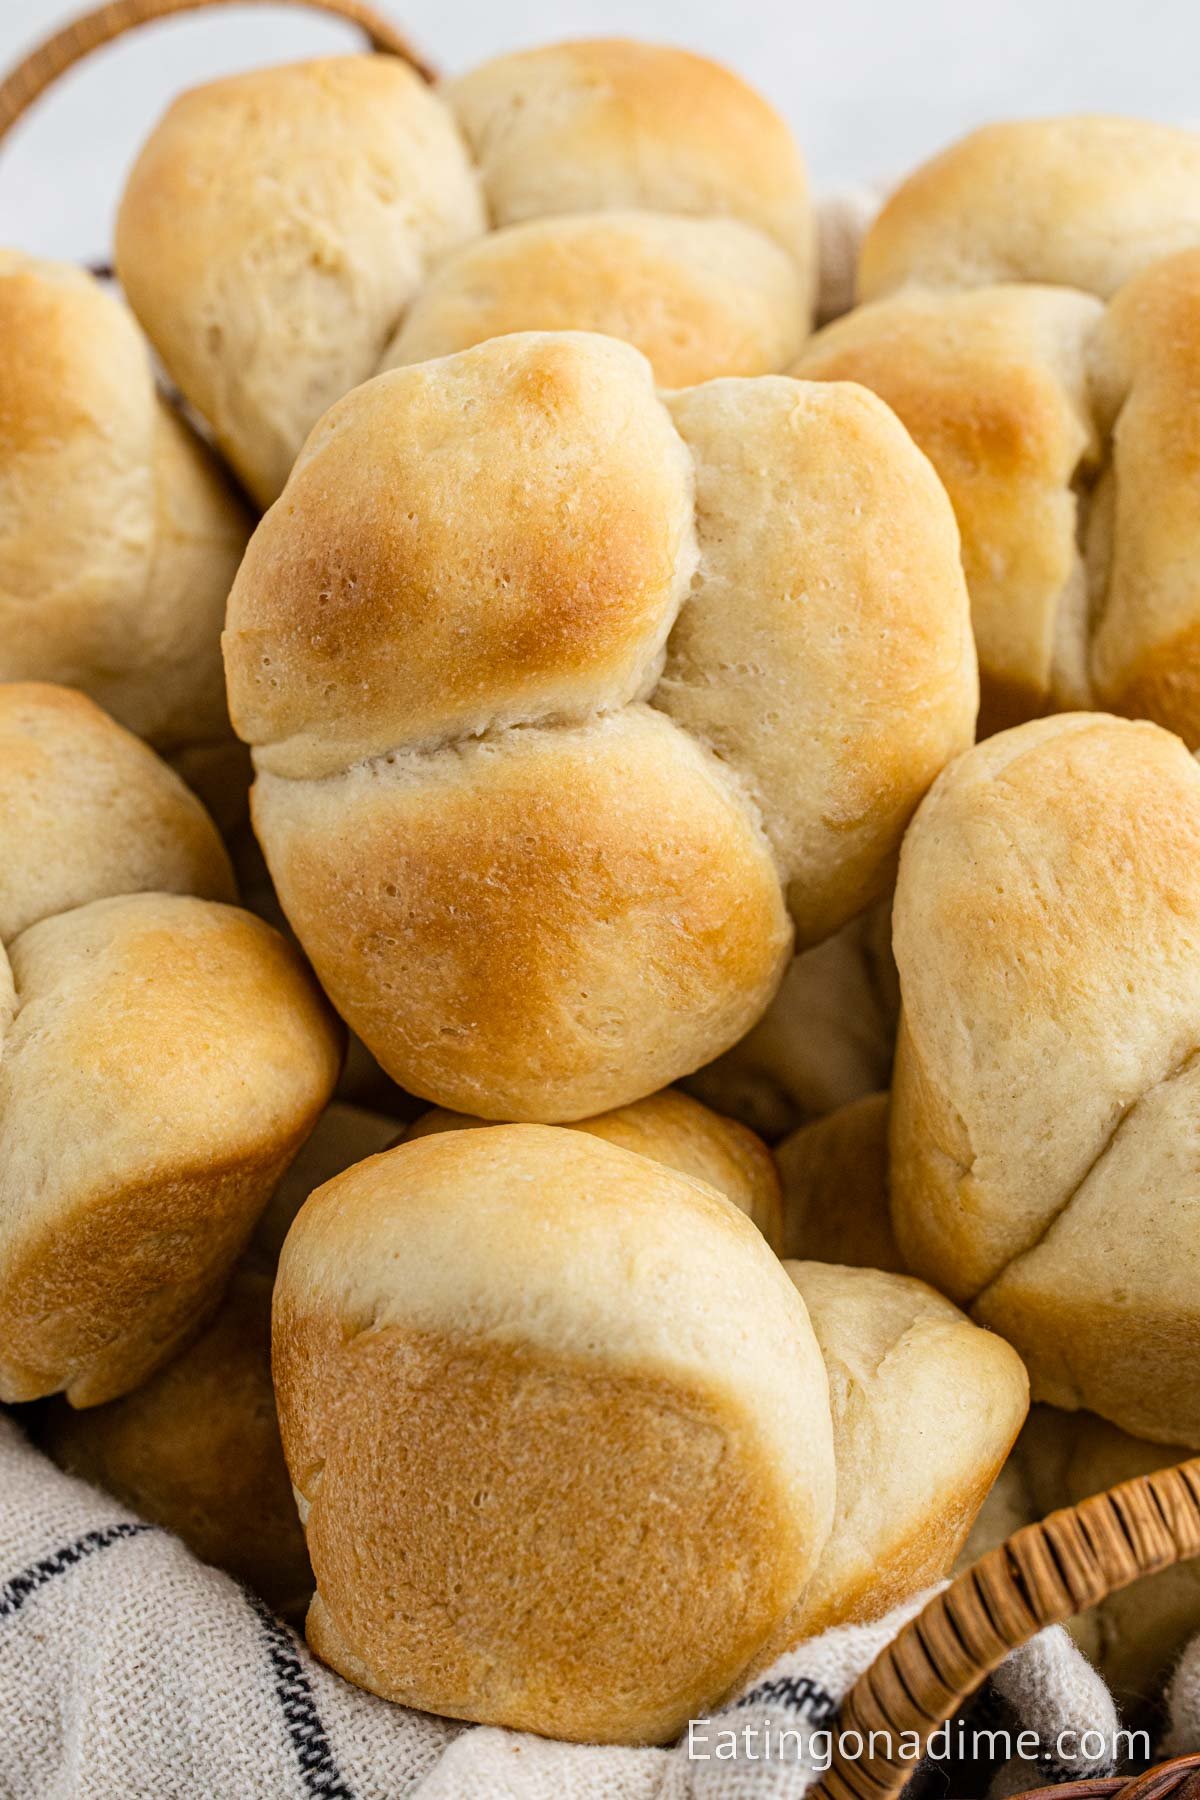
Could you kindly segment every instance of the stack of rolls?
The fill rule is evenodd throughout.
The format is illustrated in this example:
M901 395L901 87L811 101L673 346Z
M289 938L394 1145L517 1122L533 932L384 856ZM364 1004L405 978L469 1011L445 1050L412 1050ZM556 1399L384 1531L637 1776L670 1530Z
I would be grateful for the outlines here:
M244 818L249 776L229 723L219 642L226 597L251 528L252 517L211 454L174 406L157 391L149 346L127 308L87 273L4 249L0 254L0 342L19 349L0 357L0 682L51 681L80 689L174 764L225 826Z
M1200 514L1193 497L1195 391L1200 367L1200 135L1116 118L1026 121L979 131L917 172L893 194L866 236L858 272L862 305L813 339L796 366L806 378L860 381L888 400L937 467L959 517L981 671L981 734L1055 710L1096 707L1155 720L1200 747L1200 611L1189 570L1200 550Z
M0 258L0 310L30 349L0 377L0 674L58 678L0 690L0 1265L0 1398L53 1397L35 1427L48 1451L298 1617L320 1658L371 1693L428 1711L580 1741L660 1745L813 1633L883 1616L1009 1520L1200 1440L1197 1071L1200 994L1200 595L1191 395L1200 358L1200 143L1188 133L1107 120L1041 121L977 134L898 189L866 238L858 308L809 340L816 272L804 166L783 122L730 73L687 53L607 39L506 55L435 91L384 55L262 70L183 95L143 146L120 207L116 257L129 308L71 270ZM190 773L230 748L232 728L253 759L253 845L236 845L263 919L241 912L216 828L152 744ZM1193 1617L1182 1586L1144 1624L1114 1610L1092 1643L1120 1687L1145 1686ZM344 1042L325 995L373 1064L381 1110L331 1103ZM176 408L155 393L150 345L180 392Z
M635 343L668 386L786 369L809 330L815 282L814 227L803 162L785 123L729 70L684 51L622 40L595 40L501 56L434 92L394 57L353 57L275 68L212 83L178 99L145 144L129 178L117 221L116 254L121 284L174 381L206 420L246 487L265 507L279 494L308 433L330 404L383 367L427 360L514 330L593 329Z
M275 931L235 907L231 870L218 835L198 802L162 762L79 693L40 684L0 685L0 835L5 873L0 923L0 1398L19 1402L62 1391L75 1406L93 1405L131 1390L165 1364L211 1312L272 1191L332 1091L341 1050L337 1028L303 962Z

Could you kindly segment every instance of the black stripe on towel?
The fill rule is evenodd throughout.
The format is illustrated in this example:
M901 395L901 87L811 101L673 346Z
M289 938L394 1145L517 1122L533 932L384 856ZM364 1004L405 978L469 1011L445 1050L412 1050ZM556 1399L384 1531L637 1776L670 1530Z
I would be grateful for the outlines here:
M823 1725L833 1720L838 1710L838 1701L822 1687L807 1676L786 1675L757 1685L734 1703L734 1710L764 1707L784 1707L797 1713L815 1725Z
M258 1597L247 1592L245 1597L263 1629L275 1682L275 1689L291 1744L296 1754L305 1790L317 1800L356 1800L353 1791L342 1776L325 1731L310 1684L296 1652L293 1636Z
M91 1530L13 1577L0 1588L0 1619L14 1615L41 1588L57 1576L67 1572L89 1556L119 1541L135 1537L157 1529L145 1523L119 1522L106 1527Z

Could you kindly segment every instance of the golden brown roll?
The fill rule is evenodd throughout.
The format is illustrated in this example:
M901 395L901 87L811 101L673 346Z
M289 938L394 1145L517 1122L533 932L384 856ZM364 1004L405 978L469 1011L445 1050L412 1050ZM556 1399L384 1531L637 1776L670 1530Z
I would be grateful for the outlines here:
M502 226L545 215L636 208L693 217L729 217L753 225L811 268L813 231L804 170L788 127L760 96L723 66L683 50L624 39L598 39L564 43L497 57L447 85L446 96L476 160L491 219Z
M583 1132L521 1125L431 1135L360 1164L317 1191L298 1215L282 1252L274 1305L273 1356L282 1435L318 1585L306 1627L316 1654L361 1687L433 1711L588 1741L667 1742L693 1713L724 1695L797 1600L828 1536L835 1499L827 1379L802 1300L759 1233L738 1209L703 1183Z
M1025 1415L1028 1386L1016 1352L917 1281L872 1271L775 1262L739 1210L702 1182L585 1133L533 1126L435 1132L361 1165L320 1188L298 1215L282 1254L274 1308L274 1362L283 1438L318 1584L306 1627L311 1646L335 1668L369 1690L441 1713L591 1741L661 1742L790 1643L833 1622L871 1617L947 1570Z
M1024 1421L1028 1405L1028 1379L1019 1357L1002 1338L973 1324L957 1307L923 1283L901 1274L791 1260L784 1265L804 1300L828 1373L837 1478L837 1501L833 1528L812 1579L763 1661L833 1625L874 1619L948 1573Z
M643 357L611 338L564 333L516 335L375 378L334 407L311 436L283 497L256 532L230 598L225 644L232 712L257 761L254 819L285 911L339 1011L399 1084L455 1110L490 1117L572 1120L654 1092L738 1040L765 1010L793 943L817 943L887 887L900 834L933 773L972 736L976 675L953 518L935 476L887 409L862 390L771 378L715 382L659 400Z
M287 1617L304 1616L313 1588L311 1571L281 1447L270 1368L270 1309L276 1256L291 1219L313 1188L360 1158L376 1153L396 1133L395 1121L335 1103L327 1108L280 1183L215 1314L192 1343L135 1391L105 1405L78 1412L59 1399L53 1402L38 1433L42 1445L59 1465L109 1491L143 1517L177 1534L197 1556L230 1572Z
M235 1272L217 1312L190 1346L130 1394L80 1412L60 1400L53 1402L37 1436L57 1465L109 1492L143 1518L178 1535L198 1558L227 1570L287 1617L303 1616L312 1591L311 1573L280 1444L270 1369L271 1273L243 1262Z
M889 1083L899 1010L899 987L891 946L891 896L857 916L828 939L794 957L775 996L759 1023L726 1053L688 1079L687 1088L719 1111L735 1116L772 1142L810 1118L820 1117Z
M1093 344L1092 382L1099 427L1111 449L1091 509L1088 549L1099 616L1091 640L1091 676L1096 700L1113 711L1149 718L1180 734L1191 749L1200 749L1200 587L1193 572L1200 557L1200 508L1194 476L1200 437L1200 249L1160 261L1127 283L1112 300Z
M116 261L130 303L176 384L209 423L224 454L261 505L275 499L310 428L333 401L373 373L399 319L435 261L485 228L477 178L448 110L404 61L378 54L316 61L229 76L178 96L144 145L128 180L116 223Z
M782 1204L779 1175L770 1151L755 1134L733 1119L723 1117L681 1091L665 1091L575 1124L574 1128L652 1159L712 1186L752 1219L773 1249L780 1253ZM444 1131L479 1128L489 1121L436 1108L416 1119L403 1133L405 1142Z
M397 59L359 56L272 69L211 83L178 99L141 150L118 214L117 261L129 299L181 391L207 420L242 480L265 506L277 497L310 429L330 404L383 366L423 360L514 330L577 328L625 336L650 356L660 381L671 385L786 368L808 329L814 283L813 227L803 164L783 120L728 70L680 50L604 39L502 56L435 93Z
M388 368L448 354L513 331L579 329L620 337L646 355L661 386L684 386L719 376L757 375L784 369L794 360L808 329L811 296L799 265L779 244L752 227L732 218L687 218L649 212L615 211L554 216L494 231L467 246L437 269L413 304L380 366Z
M1200 748L1200 590L1190 573L1200 551L1200 511L1193 478L1200 365L1200 256L1197 249L1155 264L1123 286L1106 310L1092 296L1065 288L1007 285L950 293L911 287L852 313L815 338L796 367L807 378L862 381L891 405L932 460L952 499L960 529L981 673L981 734L1049 711L1091 706L1155 719Z
M228 722L219 641L227 593L250 531L250 519L201 443L157 392L148 347L127 309L90 276L74 268L4 250L0 252L0 340L20 348L0 364L0 681L51 680L81 689L182 768L207 799L243 816L248 780Z
M960 530L981 678L981 734L1050 710L1088 703L1091 614L1084 549L1085 521L1079 498L1098 473L1104 448L1088 390L1089 345L1104 309L1093 297L1066 289L1009 285L948 294L913 288L853 311L816 336L796 369L805 379L861 381L891 406L932 461L952 501Z
M337 1076L339 1041L335 1026L299 957L266 925L235 908L229 864L211 821L180 781L148 749L77 692L34 684L0 685L0 855L5 871L0 938L0 1397L13 1402L63 1390L73 1405L91 1405L124 1393L168 1360L214 1305L267 1197L314 1121Z
M863 1096L796 1130L776 1147L776 1159L783 1192L781 1256L906 1274L907 1270L892 1229L888 1180L888 1093Z
M1200 244L1200 133L1145 121L1096 114L997 123L974 131L920 167L889 197L866 235L859 266L859 297L869 300L911 282L950 289L1002 282L1032 282L1077 289L1108 299L1121 284L1159 258Z
M402 1128L398 1120L382 1113L338 1100L328 1105L277 1185L255 1228L248 1255L274 1271L284 1240L298 1211L310 1194L338 1173L394 1144Z
M906 836L893 917L903 1003L891 1113L891 1216L905 1261L1017 1346L1029 1367L1035 1397L1069 1409L1088 1408L1140 1435L1187 1444L1200 1441L1200 1379L1194 1354L1200 1323L1200 1156L1196 1134L1196 1032L1200 1011L1200 770L1179 741L1154 725L1071 713L1007 731L960 757L935 784Z

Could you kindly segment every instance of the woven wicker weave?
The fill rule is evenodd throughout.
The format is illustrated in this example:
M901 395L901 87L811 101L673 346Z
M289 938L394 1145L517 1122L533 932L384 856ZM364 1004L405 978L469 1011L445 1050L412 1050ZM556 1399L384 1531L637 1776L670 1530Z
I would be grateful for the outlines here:
M1019 1531L960 1576L905 1627L852 1689L841 1710L840 1727L898 1752L852 1758L837 1753L817 1792L820 1800L889 1800L900 1792L913 1767L898 1755L905 1733L919 1733L924 1744L939 1725L954 1717L964 1702L1009 1653L1048 1625L1063 1622L1132 1582L1200 1554L1200 1461L1199 1457L1174 1468L1140 1477ZM1056 1788L1058 1796L1120 1792L1123 1783ZM1176 1789L1138 1788L1139 1800Z
M841 1709L840 1730L899 1747L906 1734L918 1734L924 1745L1010 1653L1048 1625L1065 1621L1138 1579L1200 1554L1200 1457L1170 1469L1138 1478L1020 1531L961 1575L900 1633L856 1684ZM208 6L244 3L248 0L112 0L43 41L0 84L0 138L58 77L92 51L144 23ZM1200 1754L1174 1760L1135 1778L1085 1781L1035 1791L1020 1800L1095 1800L1120 1794L1122 1800L1200 1800ZM912 1773L912 1761L880 1754L853 1759L836 1753L814 1800L893 1800ZM298 4L341 17L361 30L373 50L400 56L431 82L435 72L391 23L360 0L297 0Z
M1030 1791L1016 1800L1106 1800L1119 1795L1121 1800L1200 1800L1200 1752L1175 1759L1128 1780L1121 1778L1074 1782Z

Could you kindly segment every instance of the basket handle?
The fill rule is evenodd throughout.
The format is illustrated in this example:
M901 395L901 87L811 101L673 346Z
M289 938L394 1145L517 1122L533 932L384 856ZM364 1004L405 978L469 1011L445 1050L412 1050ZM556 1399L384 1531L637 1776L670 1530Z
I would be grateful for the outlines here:
M246 4L247 0L112 0L68 24L38 44L0 83L0 141L42 93L70 68L98 48L151 21L215 5ZM408 62L424 80L433 83L437 72L387 19L362 0L296 0L297 4L341 17L361 30L372 50L397 56ZM265 0L248 0L252 5Z
M831 1766L814 1792L814 1800L894 1800L913 1773L914 1763L897 1755L903 1734L917 1734L924 1749L936 1728L954 1717L973 1691L1010 1653L1049 1625L1063 1622L1138 1579L1200 1555L1200 1460L1199 1456L1176 1467L1141 1476L1022 1529L963 1573L909 1622L854 1685L839 1711L839 1732L860 1734L865 1747L874 1731L885 1752L851 1759L836 1748Z

